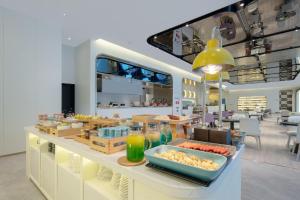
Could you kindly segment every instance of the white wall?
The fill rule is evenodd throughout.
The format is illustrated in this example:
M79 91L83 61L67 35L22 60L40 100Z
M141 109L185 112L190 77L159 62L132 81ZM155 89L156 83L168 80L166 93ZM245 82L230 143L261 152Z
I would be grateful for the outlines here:
M4 117L3 107L4 103L3 101L4 95L4 78L3 80L4 72L4 61L3 57L4 57L3 53L3 48L0 48L0 155L3 154L4 150L4 121L3 123ZM4 46L3 45L3 11L2 13L0 9L0 47Z
M75 48L75 84L76 82L75 91L75 108L77 113L88 114L95 114L91 106L93 104L95 108L96 104L95 101L96 97L95 96L96 90L93 91L94 95L92 94L91 83L92 85L91 80L95 80L97 74L91 75L91 63L90 65L91 59L91 49L90 42L85 42ZM92 88L95 89L95 86ZM91 99L94 98L94 101ZM96 84L95 81L94 84Z
M0 44L1 63L0 86L2 85L0 95L0 109L1 113L0 120L1 125L0 134L1 144L0 155L25 151L25 141L24 126L35 124L39 113L51 113L60 112L61 108L61 33L59 28L52 25L45 24L36 19L30 18L0 7L0 14L1 18L0 23L0 34L2 40Z
M172 74L173 78L173 99L179 99L179 109L180 107L179 113L181 113L182 84L182 79L183 77L198 81L200 80L200 76L190 73L179 68L162 62L158 60L151 58L139 53L125 48L107 41L101 39L84 42L76 48L76 109L80 112L84 113L95 114L96 106L96 89L95 76L96 72L95 65L96 57L99 55L105 55L114 57L131 62L145 66L157 70L165 72ZM173 106L173 112L176 111ZM89 68L89 71L86 69Z
M282 90L278 88L274 88L272 89L261 89L249 90L231 91L227 92L225 97L226 99L226 108L230 110L234 110L237 111L237 105L238 97L243 96L266 96L268 101L267 108L269 108L273 111L271 112L275 112L279 111L279 91Z
M63 45L62 46L62 83L68 83L75 84L75 48L71 46Z

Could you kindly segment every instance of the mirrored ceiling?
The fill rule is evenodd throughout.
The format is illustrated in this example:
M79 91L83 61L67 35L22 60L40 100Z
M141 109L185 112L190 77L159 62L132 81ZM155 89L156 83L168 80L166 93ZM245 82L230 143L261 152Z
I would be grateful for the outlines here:
M229 72L230 76L230 83L238 84L292 80L297 76L300 69L299 65L300 41L300 0L256 0L252 1L241 1L206 15L161 32L148 38L148 43L191 64L199 52L201 52L205 47L207 40L211 38L211 30L216 26L220 27L223 43L223 47L230 51L235 59L237 66Z

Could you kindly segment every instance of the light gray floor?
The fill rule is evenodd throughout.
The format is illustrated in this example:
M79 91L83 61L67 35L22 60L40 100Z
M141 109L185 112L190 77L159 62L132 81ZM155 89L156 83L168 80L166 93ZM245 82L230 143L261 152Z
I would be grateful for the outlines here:
M266 119L261 123L262 137L262 150L258 150L254 139L250 138L246 138L246 147L242 162L242 200L292 200L299 199L300 193L300 162L295 162L295 156L290 155L286 147L287 136L285 135L286 127L276 125L276 117L271 117ZM35 186L25 177L25 153L16 155L0 158L0 200L43 200L45 199Z
M11 156L3 157L0 158L0 200L45 200L45 199L38 189L26 178L25 162L26 158L24 152L23 154L19 154Z

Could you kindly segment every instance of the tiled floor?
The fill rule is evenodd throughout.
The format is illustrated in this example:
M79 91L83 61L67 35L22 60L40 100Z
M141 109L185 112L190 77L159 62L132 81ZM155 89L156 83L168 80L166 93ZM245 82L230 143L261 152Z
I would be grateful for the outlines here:
M242 162L242 200L292 200L299 199L300 179L300 162L296 162L294 156L290 155L286 147L287 136L283 132L288 128L276 125L276 118L271 117L266 119L261 123L262 137L262 150L257 150L255 140L251 138L246 138L246 147ZM0 158L0 200L43 200L45 199L32 183L25 178L25 153L12 156L4 157Z
M295 161L295 156L290 154L286 146L287 138L285 132L288 128L276 124L276 117L268 117L261 124L261 129L262 133L261 137L262 143L262 150L257 150L255 139L250 137L246 139L246 146L242 162L242 200L292 200L299 199L300 177L300 162Z
M33 183L26 178L25 157L25 153L11 156L3 157L0 158L0 200L45 200L45 199L38 189L33 185Z

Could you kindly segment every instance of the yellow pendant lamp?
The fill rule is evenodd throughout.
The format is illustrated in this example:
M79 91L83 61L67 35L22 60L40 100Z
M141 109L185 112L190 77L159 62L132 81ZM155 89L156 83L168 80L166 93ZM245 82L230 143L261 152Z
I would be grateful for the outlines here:
M198 72L196 71L201 70L204 74L205 79L204 80L204 94L205 94L206 90L206 80L219 80L219 109L218 126L221 130L222 126L222 80L223 72L227 72L231 68L233 68L235 65L234 59L230 52L223 48L222 47L222 39L219 27L214 27L211 39L207 43L206 49L199 53L195 59L192 66L193 71ZM206 113L203 112L202 117L202 123L205 127L205 117ZM203 111L206 110L205 95L204 96L203 101ZM218 32L220 40L218 40L215 36Z
M215 82L219 80L219 75L220 71L219 73L211 74L206 74L205 79L206 77L206 81L210 81ZM227 71L223 71L221 72L222 74L222 80L227 81L231 80L230 79L229 73Z
M192 69L195 70L201 69L204 73L211 74L215 74L222 70L222 71L226 71L231 68L235 65L234 59L230 52L223 48L219 47L219 40L215 39L212 39L208 41L206 49L199 53L195 59L193 63Z
M220 44L222 38L220 37L220 42L219 40L215 38L215 34L218 30L219 36L220 32L218 26L213 29L212 35L212 39L210 39L207 43L205 50L204 50L198 54L193 63L192 67L193 71L196 71L200 69L205 73L208 74L215 74L219 72L220 71L227 71L231 68L235 66L234 58L233 57L230 52L223 48L222 49L222 44Z

